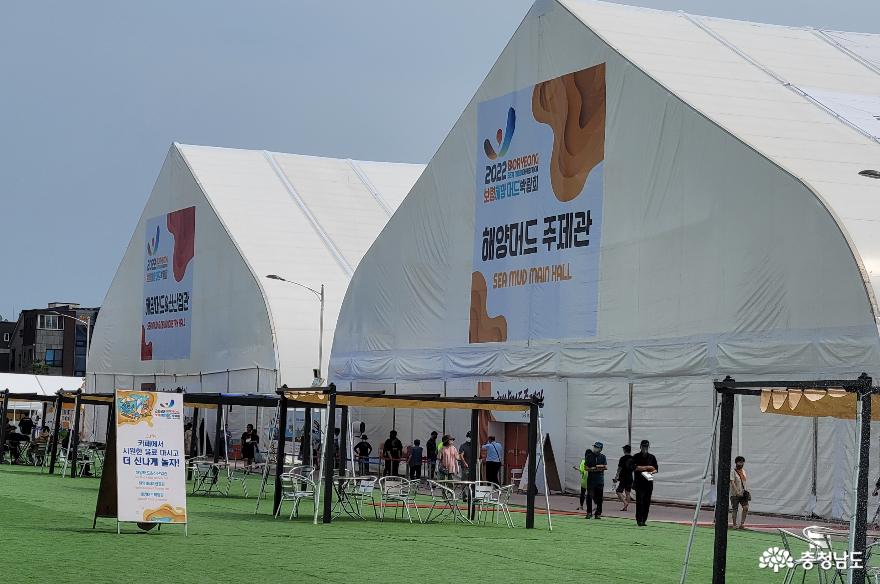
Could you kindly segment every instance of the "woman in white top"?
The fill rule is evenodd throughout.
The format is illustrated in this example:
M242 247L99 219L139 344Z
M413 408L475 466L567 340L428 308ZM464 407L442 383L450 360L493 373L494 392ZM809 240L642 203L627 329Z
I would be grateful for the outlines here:
M743 530L749 507L750 494L747 488L747 476L744 468L745 458L741 456L737 456L735 460L735 467L732 471L730 477L730 504L732 520L732 527L737 529L736 520L738 507L742 507L742 513L740 523L738 528Z

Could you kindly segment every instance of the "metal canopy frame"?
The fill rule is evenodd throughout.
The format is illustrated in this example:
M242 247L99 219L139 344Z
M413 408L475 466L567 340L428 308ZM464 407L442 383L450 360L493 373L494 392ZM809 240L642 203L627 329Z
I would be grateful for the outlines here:
M713 573L712 584L726 584L726 574L729 512L729 501L731 461L733 422L736 395L760 396L763 389L781 388L788 389L837 389L856 394L858 407L856 414L860 434L856 483L856 507L851 510L852 516L850 531L850 553L857 552L863 559L866 547L867 508L872 394L880 394L880 388L872 387L872 378L863 372L857 379L780 381L760 381L738 382L728 375L723 381L713 382L715 391L721 395L718 463L717 468L715 520ZM850 584L866 584L866 571L863 567L850 569L849 580Z

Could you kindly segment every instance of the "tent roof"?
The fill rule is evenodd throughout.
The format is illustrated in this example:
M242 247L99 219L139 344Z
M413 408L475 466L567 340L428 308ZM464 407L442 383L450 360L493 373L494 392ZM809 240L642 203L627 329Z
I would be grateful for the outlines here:
M29 394L41 396L54 396L58 390L68 390L73 391L80 388L83 384L83 378L75 377L6 373L0 373L0 391L7 389L13 394Z
M861 171L880 167L880 107L880 35L822 30L720 19L588 0L558 0L566 8L621 55L709 119L799 179L813 191L835 217L872 286L868 286L875 315L879 314L873 292L880 286L880 240L874 227L880 219L880 205L876 204L880 182L857 174Z

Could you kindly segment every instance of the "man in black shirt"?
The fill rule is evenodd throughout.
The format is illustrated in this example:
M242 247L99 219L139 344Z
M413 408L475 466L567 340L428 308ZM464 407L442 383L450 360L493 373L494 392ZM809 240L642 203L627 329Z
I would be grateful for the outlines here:
M593 504L595 502L595 519L601 519L604 493L604 473L607 468L607 460L605 455L601 453L604 443L596 441L591 449L587 449L584 456L585 464L585 468L587 472L587 496L586 500L587 508L587 513L585 518L590 518Z
M384 442L382 455L385 462L384 476L398 476L399 466L403 451L403 447L402 443L397 437L397 432L393 430L389 433L389 438Z
M372 447L367 440L368 438L366 434L361 435L361 441L355 445L354 449L358 462L358 473L362 476L369 475L369 458L372 451Z
M621 511L627 511L631 498L631 493L633 482L633 476L631 448L629 444L623 446L624 455L619 459L616 477L613 481L617 483L616 493L618 498L623 504Z
M653 476L658 472L659 468L656 458L649 451L650 444L648 440L642 440L640 444L640 452L633 456L632 461L634 476L633 486L636 492L636 517L637 525L642 526L646 525L650 507L653 488Z
M429 478L433 480L435 478L435 474L437 462L437 455L438 451L437 446L437 440L438 434L436 431L432 431L426 445L426 454L428 461L428 466Z

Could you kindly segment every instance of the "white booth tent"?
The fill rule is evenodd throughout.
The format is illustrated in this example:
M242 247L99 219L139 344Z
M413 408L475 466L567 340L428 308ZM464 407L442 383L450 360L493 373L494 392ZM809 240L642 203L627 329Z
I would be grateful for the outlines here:
M310 386L318 360L320 302L316 295L298 286L265 278L272 273L317 290L325 286L322 374L325 374L339 306L357 264L423 169L422 165L358 161L256 151L174 144L171 148L105 298L92 341L86 378L89 391L111 392L115 389L183 388L188 392L270 393L284 383L291 387ZM170 314L177 332L149 339L146 329L154 313ZM162 305L150 305L149 297L163 296ZM243 431L243 423L229 425L233 434ZM189 222L185 231L173 224ZM189 241L188 252L178 252Z
M70 391L75 391L83 387L84 379L80 377L76 377L7 373L0 373L0 391L8 389L11 395L23 395L55 396L59 390ZM9 410L41 411L42 402L30 402L11 400L9 404ZM47 421L42 421L40 425L45 425Z
M880 167L880 36L746 23L588 1L539 1L533 6L421 177L358 267L340 312L330 365L330 381L359 388L382 384L397 390L472 395L490 381L493 393L544 392L544 431L551 435L563 483L574 490L579 476L571 469L595 440L604 441L609 459L616 459L623 444L649 438L660 463L655 498L694 502L709 443L716 377L779 379L855 378L863 371L880 379L880 345L875 287L880 283L880 181L858 173ZM854 426L848 421L760 415L757 400L742 399L733 452L747 457L754 510L842 517L848 515ZM392 421L406 437L424 437L438 422L398 415ZM531 235L538 253L524 254ZM455 422L459 438L466 421Z

